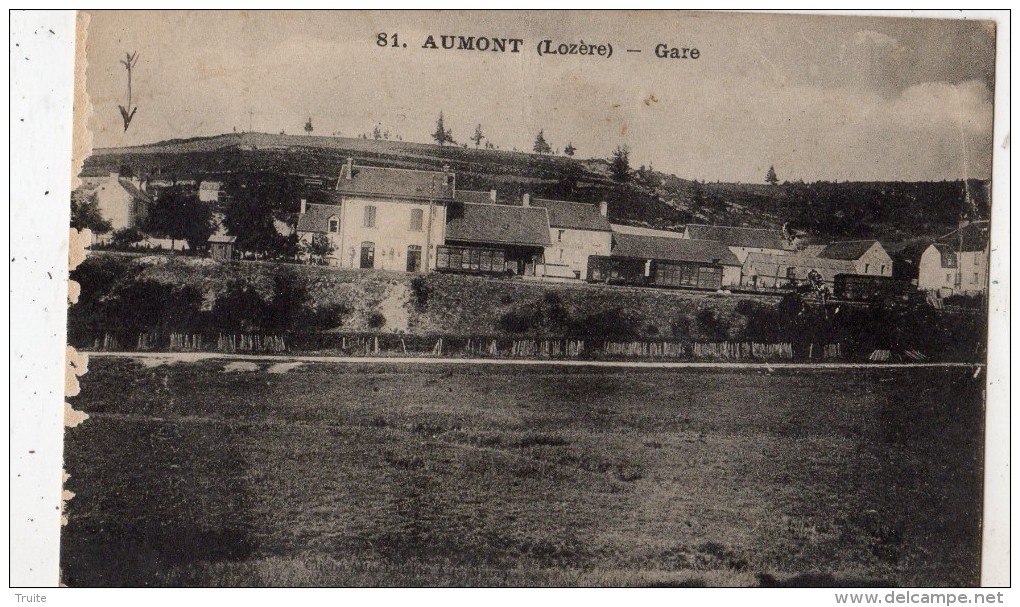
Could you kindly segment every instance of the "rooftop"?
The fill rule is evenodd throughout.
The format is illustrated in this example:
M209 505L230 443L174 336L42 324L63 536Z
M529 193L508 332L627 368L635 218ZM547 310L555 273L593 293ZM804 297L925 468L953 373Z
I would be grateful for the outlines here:
M612 231L616 233L625 234L674 238L683 238L684 236L682 231L663 230L650 228L617 224L611 224Z
M401 199L447 201L453 199L454 189L454 177L452 173L385 167L372 167L344 164L337 182L336 191L344 195L355 195Z
M298 215L297 232L314 232L325 233L329 231L328 221L331 217L335 217L339 218L341 209L339 205L331 205L308 203L305 208L305 212Z
M858 260L879 241L873 240L856 240L854 241L844 241L831 243L817 253L817 257L838 260Z
M454 194L454 199L461 202L468 202L482 204L492 204L496 202L491 191L457 190Z
M670 237L649 236L619 233L614 233L612 256L645 259L655 259L719 264L731 266L741 266L740 262L732 252L721 242L708 240L681 239Z
M784 250L790 249L790 245L781 231L772 229L752 228L725 226L713 226L697 224L687 224L686 229L691 239L704 240L713 240L721 242L728 246Z
M548 210L550 227L595 231L603 231L608 232L612 230L607 218L601 215L598 205L586 203L544 199L533 199L530 205L544 208Z
M545 208L490 204L462 203L450 206L447 216L446 240L451 241L506 244L529 246L546 246L550 244L548 213Z

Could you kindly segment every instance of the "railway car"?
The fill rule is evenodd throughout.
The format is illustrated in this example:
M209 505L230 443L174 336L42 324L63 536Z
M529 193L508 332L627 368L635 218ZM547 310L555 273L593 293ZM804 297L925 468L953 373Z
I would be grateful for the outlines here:
M438 246L436 250L436 270L447 272L501 276L507 273L505 254L501 249L460 246Z
M587 281L633 286L647 286L682 289L718 290L722 288L723 270L721 265L666 260L630 258L603 256L589 256Z
M833 297L838 300L857 302L881 303L901 301L905 303L910 303L917 293L917 288L908 281L883 276L846 274L837 274L834 279Z
M592 282L598 282L612 284L643 286L649 282L646 274L646 264L645 260L605 256L594 256L589 256L587 281Z
M722 288L723 270L722 265L716 265L691 262L659 261L657 260L652 262L651 283L655 286L674 288L686 288L717 291Z

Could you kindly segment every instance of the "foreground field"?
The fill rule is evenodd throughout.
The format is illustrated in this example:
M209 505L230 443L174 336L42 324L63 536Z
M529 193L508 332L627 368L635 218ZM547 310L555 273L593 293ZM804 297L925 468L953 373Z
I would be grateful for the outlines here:
M74 497L62 542L64 582L79 585L975 585L979 575L982 456L981 382L964 369L720 371L416 365L397 367L308 363L304 365L213 361L164 365L120 359L93 359L75 404L92 418L67 432L65 458Z

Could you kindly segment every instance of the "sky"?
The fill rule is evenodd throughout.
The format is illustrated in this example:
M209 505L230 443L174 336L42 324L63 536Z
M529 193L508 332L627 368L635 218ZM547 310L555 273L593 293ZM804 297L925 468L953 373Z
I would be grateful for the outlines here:
M478 123L492 145L529 152L540 129L554 150L573 144L579 157L607 157L619 144L629 146L632 166L645 165L692 180L762 182L770 165L782 180L935 180L991 176L995 39L994 24L969 20L671 12L129 12L91 12L87 38L86 84L93 110L89 123L95 147L112 147L248 130L299 135L310 117L317 135L359 136L378 125L407 141L429 142L440 111L457 142L468 142ZM440 35L523 38L519 54L421 48L430 33L440 45ZM538 55L536 47L544 38L563 43L613 44L613 57ZM127 103L127 74L120 62L127 52L139 53L132 75L132 104L139 108L126 133L118 106ZM657 59L652 50L658 44L699 50L699 59ZM377 45L378 33L397 34L399 48Z

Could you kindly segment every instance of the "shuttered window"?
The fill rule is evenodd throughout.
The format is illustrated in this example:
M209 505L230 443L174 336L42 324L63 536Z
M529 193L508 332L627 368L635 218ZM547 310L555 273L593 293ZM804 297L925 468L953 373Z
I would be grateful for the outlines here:
M376 207L370 205L364 207L364 227L375 227L376 223Z
M410 222L410 231L421 231L423 228L423 209L411 209Z

